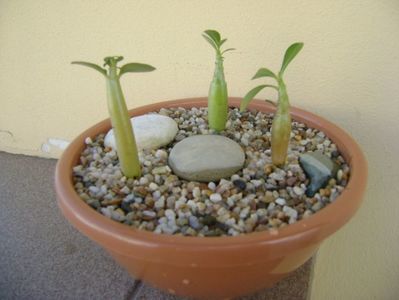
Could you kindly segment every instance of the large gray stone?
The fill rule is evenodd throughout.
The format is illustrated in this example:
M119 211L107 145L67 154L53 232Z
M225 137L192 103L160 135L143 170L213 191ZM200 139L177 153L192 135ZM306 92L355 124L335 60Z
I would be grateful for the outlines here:
M310 183L307 188L306 193L307 197L313 197L318 190L326 186L326 185L331 178L336 176L339 166L335 162L325 155L318 151L315 152L310 152L300 155L299 161L304 171L310 180Z
M184 179L192 181L199 181L206 182L218 180L222 178L230 177L234 173L242 168L245 160L245 155L240 145L227 137L216 135L195 135L187 138L176 144L171 151L169 158L169 164L175 174Z
M176 135L178 131L178 127L176 122L170 117L157 114L149 114L131 118L133 129L137 146L140 149L156 149L162 146L169 144L173 140ZM105 146L110 147L116 149L113 129L111 129L105 137L104 142Z

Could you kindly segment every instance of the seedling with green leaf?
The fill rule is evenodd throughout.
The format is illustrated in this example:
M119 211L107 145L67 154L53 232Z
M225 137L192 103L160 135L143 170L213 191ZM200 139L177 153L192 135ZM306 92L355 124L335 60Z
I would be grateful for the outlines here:
M241 112L245 111L251 100L262 90L267 87L272 88L278 91L278 97L277 110L272 123L272 137L271 141L272 153L272 161L274 165L281 166L285 164L286 160L291 130L291 118L289 110L289 100L285 84L283 80L283 75L285 70L288 65L295 57L303 47L303 43L294 43L286 50L282 65L278 74L277 74L266 68L259 69L252 79L255 79L263 77L271 77L277 81L277 86L266 84L255 87L246 94L240 105L240 110Z
M223 54L234 49L235 48L229 48L222 51L221 48L223 44L228 40L226 39L221 39L219 32L212 30L205 30L203 36L216 51L216 58L214 76L209 89L208 98L208 119L209 127L217 131L223 131L227 122L228 112L228 94L227 87L224 75L223 59Z
M71 63L76 64L92 68L100 72L106 79L107 92L108 108L114 133L119 161L123 173L127 178L140 177L141 175L141 171L137 148L133 131L121 86L120 83L120 78L123 74L133 72L147 72L155 70L155 68L147 64L135 63L128 63L119 68L117 65L119 61L123 60L123 56L112 56L104 58L104 67L108 66L108 71L98 65L92 63L77 61Z

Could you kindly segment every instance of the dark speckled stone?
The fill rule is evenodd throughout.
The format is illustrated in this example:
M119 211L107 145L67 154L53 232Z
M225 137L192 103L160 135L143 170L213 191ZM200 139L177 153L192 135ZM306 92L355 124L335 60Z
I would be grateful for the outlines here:
M335 177L338 170L338 165L328 157L319 151L315 152L310 152L300 155L299 161L301 166L306 174L310 180L310 183L307 188L306 193L307 197L313 197L317 191L325 186L332 177Z

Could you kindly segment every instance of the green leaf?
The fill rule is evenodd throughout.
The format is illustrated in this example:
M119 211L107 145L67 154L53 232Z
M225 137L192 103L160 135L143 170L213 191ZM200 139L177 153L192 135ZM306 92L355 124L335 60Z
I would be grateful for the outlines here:
M224 40L223 38L220 42L220 46L219 44L220 48L227 40L226 37Z
M87 62L79 61L74 61L72 62L71 63L71 64L75 64L84 66L94 69L98 71L104 75L108 74L107 73L106 70L99 66L95 64Z
M257 72L253 77L252 79L255 79L263 77L271 77L277 79L277 76L270 70L266 68L260 68Z
M260 91L268 86L269 85L260 85L250 90L244 97L241 101L240 106L240 111L243 112L245 111L250 102Z
M280 71L281 76L282 76L285 70L288 65L295 57L303 47L304 44L302 43L294 43L286 50L282 65Z
M219 48L221 44L221 37L219 33L215 30L205 30L204 33L212 39L218 47Z
M215 43L211 38L204 34L202 35L211 46L217 51L219 51L219 49L217 45Z
M147 64L135 63L129 63L124 65L123 65L120 70L119 76L120 76L125 73L138 72L150 72L156 69L152 66Z
M229 51L236 50L235 48L227 48L229 49L225 49L225 50L220 53L223 54Z

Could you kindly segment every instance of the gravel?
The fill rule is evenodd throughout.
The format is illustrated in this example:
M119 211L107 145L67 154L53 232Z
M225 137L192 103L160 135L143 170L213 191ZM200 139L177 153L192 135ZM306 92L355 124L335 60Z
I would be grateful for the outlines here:
M73 178L76 191L85 202L104 216L128 226L161 234L172 234L207 237L218 236L233 236L258 231L268 230L274 234L283 227L309 217L335 200L341 193L349 180L350 170L336 146L324 133L298 122L292 122L292 132L286 166L279 168L272 165L270 147L272 115L255 111L242 113L235 109L230 109L227 127L221 134L239 143L246 155L244 168L231 176L217 182L201 183L180 179L174 174L167 164L170 151L177 142L189 136L201 134L215 134L207 126L207 108L176 109L161 109L159 113L173 118L178 123L179 131L172 143L159 149L139 151L139 155L143 176L137 179L127 179L121 172L116 152L110 148L104 146L104 134L86 140L86 146L81 155L80 164L73 168ZM312 197L307 197L305 193L309 181L301 167L298 160L300 154L316 150L333 159L340 166L336 178L330 179L326 187L320 190Z

